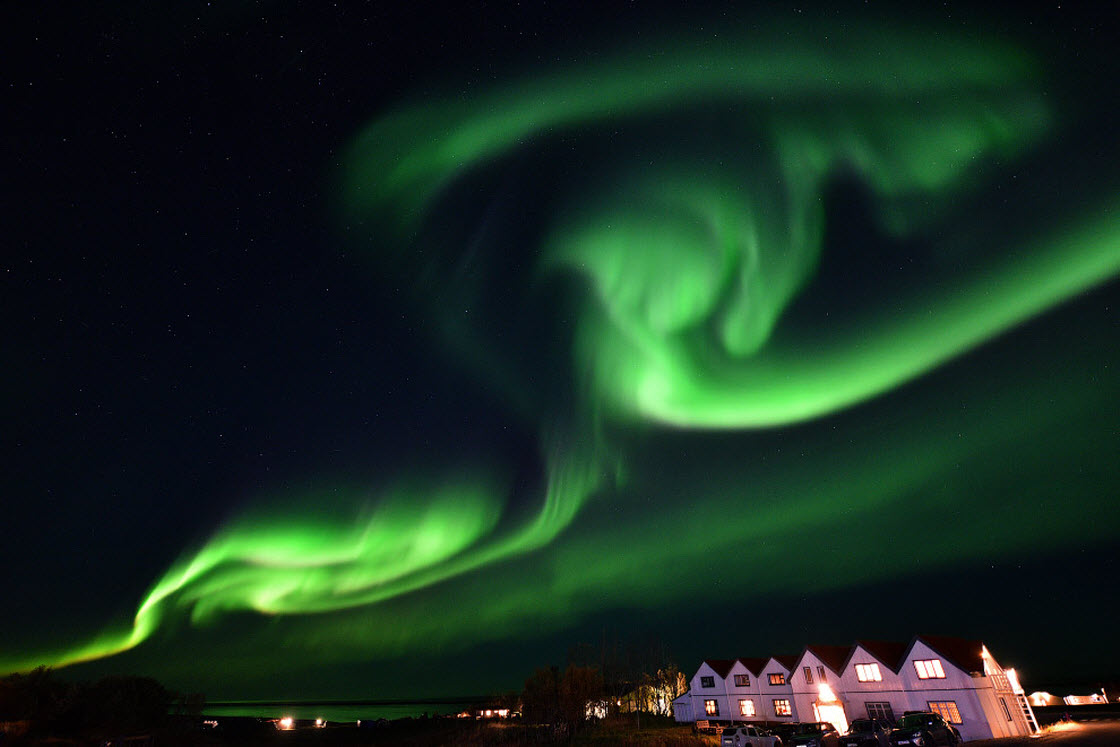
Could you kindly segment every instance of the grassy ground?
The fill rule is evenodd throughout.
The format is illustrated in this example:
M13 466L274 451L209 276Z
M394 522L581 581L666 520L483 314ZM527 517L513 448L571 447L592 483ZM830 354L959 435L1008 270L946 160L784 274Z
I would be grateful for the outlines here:
M330 725L326 728L300 728L290 731L279 731L270 723L252 718L226 718L216 731L181 728L163 729L130 742L108 741L126 747L234 747L357 747L367 745L387 745L411 747L435 747L445 745L468 745L506 747L564 745L603 747L610 745L629 745L637 747L711 747L719 742L713 735L696 735L690 725L678 725L673 720L643 715L640 722L633 716L614 718L584 725L573 733L516 721L477 721L472 719L436 718L402 719L384 722L372 728L360 728L353 724ZM49 740L32 736L0 735L0 746L50 744L54 747L90 747L106 743L104 739L91 736Z
M671 720L643 717L640 729L635 718L610 719L589 725L573 734L558 732L548 727L515 722L444 719L404 719L390 722L376 729L360 729L348 726L318 730L312 729L285 732L259 733L248 739L241 735L211 742L215 745L252 743L272 746L303 747L346 745L405 745L409 747L433 747L437 745L490 745L514 747L521 745L578 745L602 747L609 745L631 745L643 747L710 747L719 743L714 737L694 734L691 727L679 725Z

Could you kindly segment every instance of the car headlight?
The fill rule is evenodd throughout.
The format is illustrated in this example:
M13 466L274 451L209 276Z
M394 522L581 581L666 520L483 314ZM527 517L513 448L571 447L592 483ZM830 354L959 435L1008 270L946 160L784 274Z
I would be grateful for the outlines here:
M912 744L921 747L924 743L922 736L920 732L911 735Z

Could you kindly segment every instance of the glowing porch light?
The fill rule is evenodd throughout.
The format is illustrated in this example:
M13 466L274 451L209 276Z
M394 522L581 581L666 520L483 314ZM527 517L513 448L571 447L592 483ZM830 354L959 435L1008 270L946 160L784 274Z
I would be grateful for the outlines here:
M841 733L846 733L849 727L843 705L839 700L831 687L826 683L820 683L818 701L813 704L814 711L817 721L830 723Z
M321 718L317 718L315 721L315 727L318 728L324 728L325 726L325 721Z
M290 716L285 716L279 720L278 727L282 730L289 730L293 729L294 725L294 719Z

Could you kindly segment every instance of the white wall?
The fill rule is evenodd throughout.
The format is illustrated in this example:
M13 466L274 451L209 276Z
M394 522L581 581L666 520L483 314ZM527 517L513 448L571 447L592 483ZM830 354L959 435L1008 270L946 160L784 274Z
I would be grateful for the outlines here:
M679 723L690 723L696 721L693 712L690 692L687 692L673 700L674 719Z
M904 711L910 708L908 697L901 677L886 663L879 660L861 646L857 645L844 672L840 673L840 684L837 690L845 706L849 721L868 716L866 704L870 702L886 702L890 704L893 714L896 719L902 715ZM877 663L883 680L878 682L859 682L855 665Z
M700 667L690 682L690 691L692 695L692 711L694 720L711 719L728 720L732 718L726 690L726 681L705 662ZM719 707L719 714L710 716L706 713L704 700L715 699ZM702 677L712 677L713 687L702 687Z
M776 659L770 658L759 678L760 699L761 699L759 714L763 720L791 721L806 720L799 716L794 700L792 687L789 683L789 670ZM774 713L773 702L777 698L790 699L793 710L793 715L789 717L778 716ZM769 684L769 677L770 673L780 673L786 676L786 685L778 686Z
M790 677L794 703L794 711L800 721L811 722L817 720L814 705L819 700L821 683L820 668L824 668L826 676L824 681L833 691L844 708L848 722L855 718L848 709L848 704L841 687L841 676L826 665L810 650L806 649L792 671ZM806 680L804 671L805 667L810 667L812 682ZM837 724L837 729L842 725Z
M954 725L964 740L993 738L994 732L977 690L988 685L986 676L974 677L958 668L922 642L916 641L901 668L899 673L905 687L908 691L909 710L929 710L929 702L951 701L956 703L962 722ZM940 659L946 678L924 679L919 678L913 661Z
M757 674L749 671L741 661L736 661L725 681L725 689L727 693L732 720L748 722L752 721L765 720L763 709ZM754 701L755 715L752 717L742 716L739 702L742 698ZM735 685L736 675L747 675L750 680L749 686Z
M992 676L975 676L961 670L918 639L912 647L897 673L858 644L843 672L834 672L826 667L827 680L843 705L849 721L867 716L866 703L871 702L889 702L896 720L907 710L929 711L929 702L955 702L963 723L953 725L965 740L1030 734L1030 729L1012 690L999 665L989 653L985 653L985 668ZM819 676L817 667L824 664L811 651L806 650L792 672L774 658L770 658L760 673L749 672L741 662L736 661L725 679L706 664L702 664L690 681L691 689L683 698L691 708L677 709L677 721L692 721L709 718L730 721L771 720L814 721L813 703L819 698ZM913 661L939 659L946 677L920 680ZM878 663L881 682L858 682L855 664ZM776 697L790 700L793 713L791 717L777 717L772 708ZM756 715L752 718L741 717L739 709L739 698L752 698L755 702ZM719 705L719 715L709 717L704 710L704 699L715 699ZM770 673L780 673L786 676L786 685L769 685ZM751 686L735 686L735 674L749 674ZM805 684L802 668L811 665L814 677L813 685ZM1010 722L999 703L1000 697L1005 700L1012 717ZM701 677L712 677L713 687L701 688Z

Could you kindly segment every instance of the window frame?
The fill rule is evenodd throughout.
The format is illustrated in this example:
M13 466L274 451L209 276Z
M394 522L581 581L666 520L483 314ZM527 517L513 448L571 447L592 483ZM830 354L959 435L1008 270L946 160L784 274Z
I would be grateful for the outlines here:
M822 665L817 665L817 672L819 676L819 682L826 683L827 679L825 667Z
M889 701L867 701L865 707L869 718L883 720L893 725L896 720L893 713L893 707Z
M881 670L877 662L870 662L868 663L858 663L854 665L857 677L857 681L862 683L869 682L883 682Z
M700 681L700 687L705 689L709 689L714 688L715 684L715 676L701 676Z
M803 669L803 673L805 680L806 684L810 685L814 683L813 675L811 666L804 666Z
M784 673L769 673L768 676L770 686L786 686L786 678Z
M756 716L756 711L752 698L747 698L745 699L739 699L740 716L745 717L752 718Z
M734 674L734 683L736 687L751 687L750 674Z
M792 707L791 700L787 698L783 698L779 699L773 699L773 706L775 717L792 717Z
M954 725L964 723L956 702L951 700L949 701L927 701L927 706L929 711L942 717L946 723Z
M717 717L720 715L719 710L719 704L717 699L714 698L710 699L705 699L704 703L705 715Z
M935 659L914 660L913 663L918 678L922 680L933 679L945 679L946 675L940 659L934 658Z

